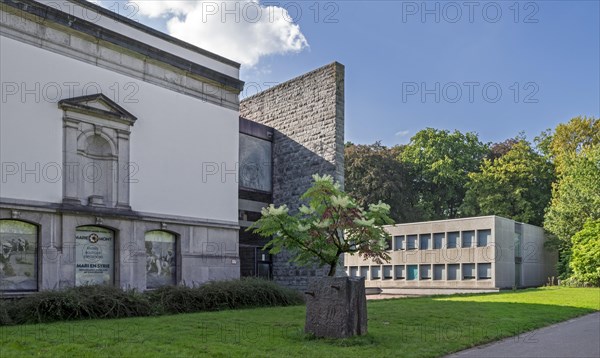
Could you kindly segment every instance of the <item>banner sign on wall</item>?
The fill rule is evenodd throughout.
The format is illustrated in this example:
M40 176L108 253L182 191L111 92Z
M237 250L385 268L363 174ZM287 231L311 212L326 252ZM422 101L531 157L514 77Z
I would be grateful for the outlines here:
M100 227L90 226L78 227L76 233L76 265L75 274L76 286L100 284L112 285L114 281L114 235L112 231Z
M155 288L167 285L176 285L176 240L175 236L169 233L161 231L152 231L145 234L146 262L146 270L147 288Z
M37 290L37 259L37 227L31 224L14 220L0 220L0 291L24 291Z

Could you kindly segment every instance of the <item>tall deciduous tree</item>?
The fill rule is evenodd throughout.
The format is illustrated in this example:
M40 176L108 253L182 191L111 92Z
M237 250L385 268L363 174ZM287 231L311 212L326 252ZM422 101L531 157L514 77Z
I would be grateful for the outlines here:
M390 216L397 222L407 222L421 219L418 211L415 207L417 202L417 194L408 164L400 162L397 158L404 147L400 146L389 148L377 142L371 145L356 145L348 143L345 148L345 189L350 196L354 197L360 206L366 207L368 203L383 201L391 206Z
M313 175L314 183L301 197L309 206L302 205L296 215L289 215L287 206L274 207L273 204L262 210L262 217L252 225L249 229L264 237L272 237L271 241L265 246L273 255L285 249L291 252L294 261L302 265L316 264L320 267L329 266L328 276L335 275L340 256L345 253L353 254L357 253L366 259L372 259L376 262L382 263L390 258L386 252L389 235L381 225L394 223L389 217L389 205L382 203L368 205L368 209L364 210L334 182L331 176Z
M558 181L553 188L552 200L545 217L544 226L547 230L554 234L568 246L573 235L582 229L585 222L590 219L600 219L600 145L594 145L584 149L578 154L569 159L567 165L563 165L562 171L559 175Z
M479 167L482 160L488 153L488 147L479 140L477 134L471 132L464 134L458 131L437 130L432 128L428 128L418 132L412 137L410 142L401 153L400 158L404 163L409 163L414 171L419 198L418 207L424 212L423 219L427 220L457 217L466 192L465 186L468 181L468 173L479 171Z
M559 179L563 172L567 170L569 165L576 159L577 155L587 148L594 146L600 145L600 119L584 117L579 116L572 119L567 123L559 124L556 128L553 134L549 135L549 141L547 150L554 161Z
M572 119L567 123L558 125L554 132L544 132L539 140L540 146L555 163L557 179L553 186L551 203L546 212L544 223L544 228L555 236L555 242L560 249L559 274L563 279L573 274L570 263L572 250L574 249L572 240L574 235L581 230L586 221L600 219L600 120L595 118L577 117Z
M470 182L466 185L468 189L461 209L463 214L468 216L481 215L499 215L535 225L543 225L544 211L551 198L551 186L554 176L552 164L543 156L535 152L526 140L522 139L502 156L493 161L489 159L485 159L481 167L481 172L469 173Z

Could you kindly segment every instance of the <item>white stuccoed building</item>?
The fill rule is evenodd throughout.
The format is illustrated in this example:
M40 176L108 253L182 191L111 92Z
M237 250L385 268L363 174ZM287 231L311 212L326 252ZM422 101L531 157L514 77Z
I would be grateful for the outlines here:
M238 161L239 95L244 83L239 80L239 64L173 38L85 1L4 1L0 2L0 74L1 78L0 141L1 182L0 197L0 290L5 293L43 290L95 283L142 289L177 283L192 284L239 277L238 232L238 189L236 166Z
M179 40L84 0L39 1L31 0L0 0L0 295L11 295L90 284L105 284L141 290L176 284L192 285L244 276L265 277L298 290L323 273L315 268L302 268L289 264L286 252L273 256L261 250L266 241L245 230L260 216L261 208L270 204L296 206L300 195L309 186L312 174L330 174L343 184L344 112L344 65L334 62L239 101L244 84L239 78L239 64Z

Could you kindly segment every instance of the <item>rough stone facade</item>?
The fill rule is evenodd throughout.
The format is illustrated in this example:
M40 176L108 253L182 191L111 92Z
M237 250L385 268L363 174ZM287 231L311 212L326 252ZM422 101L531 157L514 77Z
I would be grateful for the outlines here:
M240 116L274 128L273 149L273 204L278 205L286 204L291 208L297 208L300 203L299 197L310 186L313 174L330 174L343 185L344 175L344 66L335 62L245 99L240 102ZM289 263L289 254L284 252L275 256L273 260L273 275L275 282L298 289L306 289L311 277L325 276L323 270L299 267Z

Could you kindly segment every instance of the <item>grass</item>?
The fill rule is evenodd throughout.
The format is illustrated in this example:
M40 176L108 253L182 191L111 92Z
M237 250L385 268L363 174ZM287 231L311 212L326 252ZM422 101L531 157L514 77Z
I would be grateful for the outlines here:
M501 338L515 335L588 313L600 310L600 288L567 288L551 287L490 294L412 298L372 301L368 302L369 335L342 340L311 339L303 333L305 308L301 306L224 311L152 317L66 322L46 324L0 327L0 357L39 355L43 356L136 357L164 356L173 357L196 356L233 357L281 356L294 357L365 357L435 357Z

